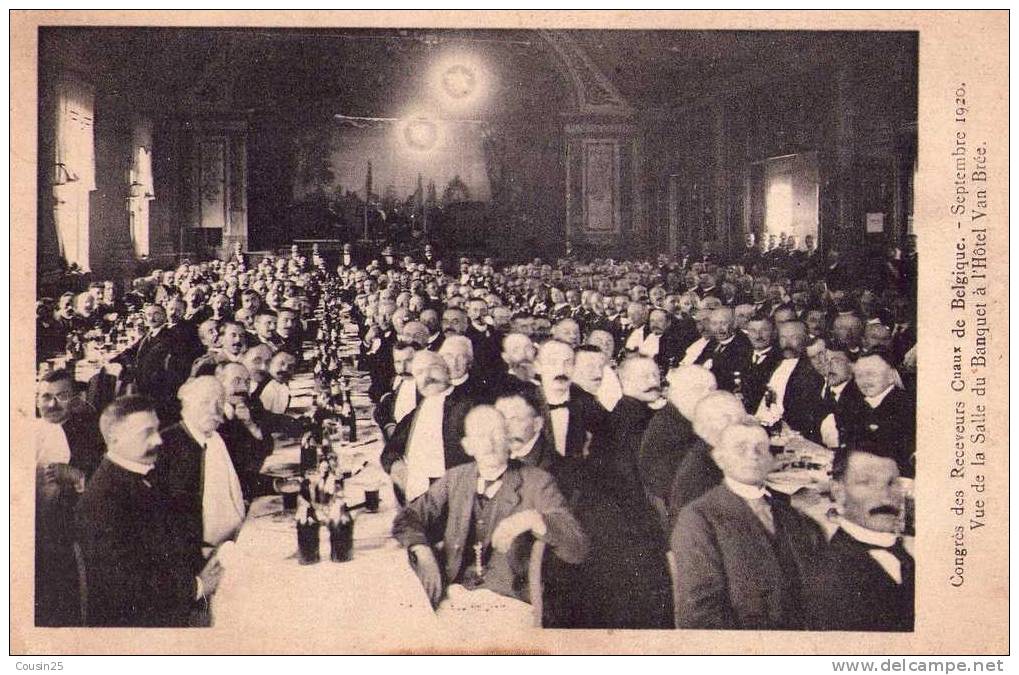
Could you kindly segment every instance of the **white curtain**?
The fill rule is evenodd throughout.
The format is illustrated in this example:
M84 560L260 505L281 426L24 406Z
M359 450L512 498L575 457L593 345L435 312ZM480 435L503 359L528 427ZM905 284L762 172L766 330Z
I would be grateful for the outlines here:
M130 176L128 207L130 215L132 241L135 255L139 257L148 256L150 252L149 234L150 230L149 215L150 202L155 198L152 171L152 123L148 120L140 120L134 124L132 135L132 164Z
M89 271L89 193L95 189L94 96L89 86L75 81L63 80L57 83L55 126L55 154L53 175L54 217L61 254L68 265L76 264L82 271Z

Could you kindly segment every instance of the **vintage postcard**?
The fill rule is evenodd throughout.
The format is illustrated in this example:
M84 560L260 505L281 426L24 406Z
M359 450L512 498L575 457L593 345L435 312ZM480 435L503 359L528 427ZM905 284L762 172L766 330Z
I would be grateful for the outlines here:
M11 654L132 654L1006 654L1008 643L1008 13L1004 11L717 12L402 11L15 11L11 13Z

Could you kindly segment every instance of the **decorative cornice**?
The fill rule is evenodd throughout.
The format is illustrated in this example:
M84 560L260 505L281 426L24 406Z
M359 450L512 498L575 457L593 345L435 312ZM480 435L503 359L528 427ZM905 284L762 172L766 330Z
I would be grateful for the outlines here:
M591 60L580 46L565 33L561 31L539 30L539 34L551 47L558 59L558 63L565 71L573 86L577 110L564 113L564 115L579 114L589 115L593 114L617 117L628 117L634 115L634 110L614 85Z

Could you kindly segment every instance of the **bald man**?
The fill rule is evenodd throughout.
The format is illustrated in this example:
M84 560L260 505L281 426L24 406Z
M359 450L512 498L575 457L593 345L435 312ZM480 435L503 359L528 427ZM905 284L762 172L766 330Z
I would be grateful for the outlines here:
M399 513L393 523L393 535L410 552L413 566L434 606L438 606L446 592L446 584L462 584L469 588L482 588L527 602L529 598L527 573L531 545L536 538L544 541L554 556L569 564L579 564L587 557L589 546L587 537L567 506L551 475L535 467L511 461L505 418L495 407L484 405L472 409L465 419L462 447L471 460L448 471L431 485L421 498L414 501ZM443 532L444 563L442 569L435 551L440 542L435 532Z
M181 522L188 541L191 573L197 576L214 549L224 542L235 538L244 519L246 508L239 479L225 443L218 430L224 419L225 389L214 376L202 376L187 381L179 388L178 397L181 402L181 422L161 432L163 447L156 461L153 478L167 493L174 517Z

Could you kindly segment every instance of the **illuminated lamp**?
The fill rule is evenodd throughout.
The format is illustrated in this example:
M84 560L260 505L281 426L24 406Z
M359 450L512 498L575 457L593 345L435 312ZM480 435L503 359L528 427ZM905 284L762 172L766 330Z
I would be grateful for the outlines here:
M477 77L473 69L461 64L455 64L445 69L441 77L441 81L443 89L450 97L457 100L461 100L470 97L475 91L477 87Z
M421 151L431 149L436 143L438 136L438 130L436 124L430 120L422 119L414 119L408 122L404 130L404 137L407 143L412 149Z

